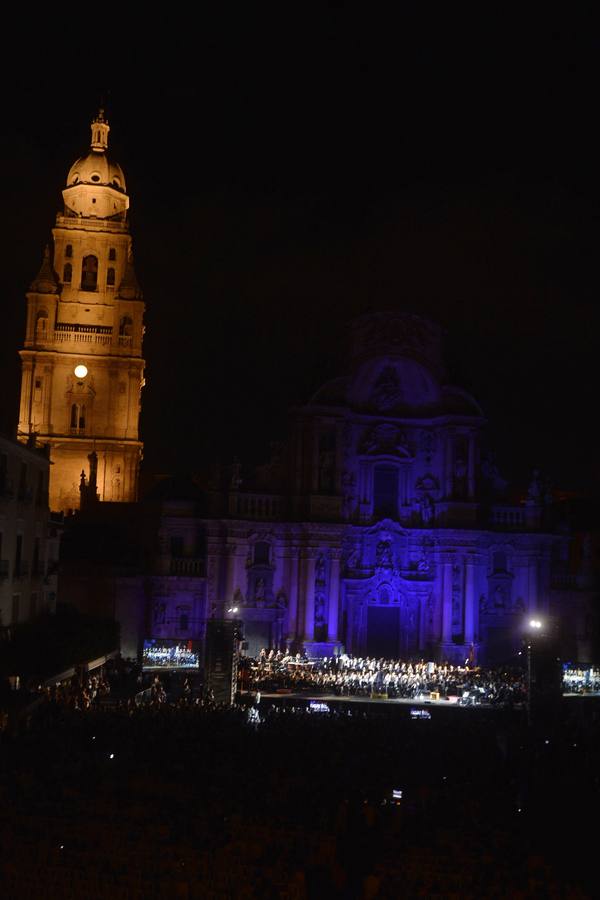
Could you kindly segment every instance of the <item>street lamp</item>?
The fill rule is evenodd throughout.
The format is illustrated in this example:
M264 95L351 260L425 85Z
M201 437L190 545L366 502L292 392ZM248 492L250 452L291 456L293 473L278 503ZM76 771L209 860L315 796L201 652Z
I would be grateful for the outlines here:
M528 621L527 650L527 722L530 727L532 719L531 711L532 691L532 642L534 635L539 634L543 624L541 620L533 618Z

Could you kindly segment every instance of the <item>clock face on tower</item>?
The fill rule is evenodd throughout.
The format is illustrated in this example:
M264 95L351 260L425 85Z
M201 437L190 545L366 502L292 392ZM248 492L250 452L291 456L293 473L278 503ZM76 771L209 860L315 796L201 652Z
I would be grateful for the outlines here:
M82 379L86 377L88 373L88 370L86 366L82 364L78 364L74 369L74 373L77 378Z

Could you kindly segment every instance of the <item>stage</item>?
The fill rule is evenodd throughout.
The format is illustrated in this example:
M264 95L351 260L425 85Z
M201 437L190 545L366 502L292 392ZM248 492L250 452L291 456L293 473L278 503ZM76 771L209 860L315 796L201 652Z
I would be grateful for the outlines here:
M431 707L447 709L469 710L478 709L504 709L508 707L486 703L464 701L462 697L455 696L448 698L422 695L412 698L390 698L379 696L341 695L310 692L260 692L260 704L264 702L292 704L303 703L307 705L314 704L325 704L330 707L340 705L357 705L378 706L387 708L398 707L419 707L426 708ZM518 710L525 707L517 705L512 708Z

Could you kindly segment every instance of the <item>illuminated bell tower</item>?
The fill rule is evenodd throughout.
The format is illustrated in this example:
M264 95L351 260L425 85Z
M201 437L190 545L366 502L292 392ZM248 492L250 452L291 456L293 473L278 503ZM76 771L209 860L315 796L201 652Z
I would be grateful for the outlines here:
M21 351L22 377L18 438L50 445L50 509L68 511L79 507L82 474L89 479L89 454L97 454L96 486L100 501L134 501L137 497L138 472L143 446L138 437L144 366L142 351L144 303L134 271L127 213L129 203L123 171L107 154L109 126L101 109L91 125L91 151L71 165L63 194L64 212L57 214L53 235L53 255L47 248L41 268L27 293L26 343Z

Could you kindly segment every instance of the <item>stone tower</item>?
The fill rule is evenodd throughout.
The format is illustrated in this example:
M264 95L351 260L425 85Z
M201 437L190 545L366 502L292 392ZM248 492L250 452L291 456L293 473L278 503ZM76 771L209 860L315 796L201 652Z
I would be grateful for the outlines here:
M94 453L97 459L96 484L99 501L134 501L137 496L138 474L143 445L139 439L139 420L144 368L142 353L144 302L134 271L127 213L129 203L123 171L107 154L109 125L101 109L91 125L91 150L71 165L63 195L64 211L57 214L53 235L53 250L46 249L42 265L27 294L27 319L24 349L19 352L23 363L18 436L20 441L50 444L50 508L65 511L79 508L82 473L89 479L89 456Z

